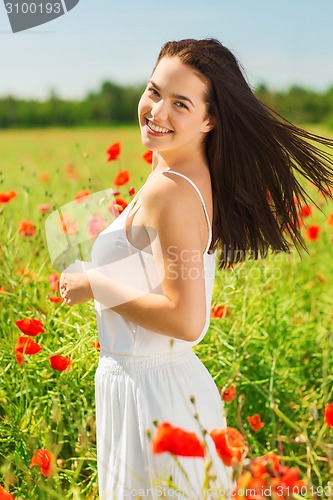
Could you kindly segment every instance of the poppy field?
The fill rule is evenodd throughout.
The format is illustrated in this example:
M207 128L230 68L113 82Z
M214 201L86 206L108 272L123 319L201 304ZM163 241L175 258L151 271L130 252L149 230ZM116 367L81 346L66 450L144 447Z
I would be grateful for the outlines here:
M60 271L52 266L44 224L50 214L69 202L78 205L93 193L111 189L114 197L105 210L109 217L117 217L141 186L151 171L151 157L141 144L138 127L97 128L1 131L0 152L0 230L1 240L0 265L1 371L0 400L0 499L55 500L98 500L96 456L94 396L94 375L98 360L98 342L93 301L70 308L61 300L58 287ZM309 251L271 254L264 260L250 260L216 273L209 332L194 349L214 378L225 404L228 430L213 430L211 436L223 462L234 467L237 484L234 499L333 498L333 204L309 184L304 184L313 201L299 206L299 221ZM197 457L205 457L205 434L196 436L167 422L158 424L152 439L152 452ZM91 214L87 224L88 238L93 239L108 223L107 215ZM78 231L75 219L65 214L60 219L59 231L66 239ZM205 487L214 487L214 478L207 467ZM328 130L312 130L332 137ZM171 486L167 478L161 478L161 483Z

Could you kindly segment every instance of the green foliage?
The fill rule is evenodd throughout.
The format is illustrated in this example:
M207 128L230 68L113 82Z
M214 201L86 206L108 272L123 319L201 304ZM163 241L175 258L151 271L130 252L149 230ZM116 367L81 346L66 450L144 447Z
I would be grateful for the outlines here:
M131 175L130 183L122 188L124 198L131 184L138 190L151 169L141 158L143 150L137 129L125 128L63 130L7 131L1 133L0 150L2 161L1 191L17 190L18 196L8 204L0 206L0 227L1 241L0 264L1 377L0 400L0 481L16 498L31 500L48 499L97 499L94 397L94 373L99 355L92 343L98 339L92 303L69 308L49 301L51 291L47 276L54 271L49 261L44 232L45 215L39 212L37 205L47 202L52 208L72 200L77 192L87 188L96 191L110 187L116 171L127 167ZM333 286L333 227L327 225L327 217L333 210L310 185L308 190L322 208L323 213L317 210L304 222L321 226L319 239L308 242L309 254L274 254L261 261L249 261L217 274L212 303L229 306L230 314L220 319L212 319L209 331L195 351L211 372L219 388L236 385L237 399L224 405L229 425L245 431L250 448L250 457L273 451L281 455L286 465L297 466L310 485L332 486L332 449L330 430L324 425L323 408L333 397L333 338L332 334ZM20 333L14 322L25 317L41 319L45 326L45 333L35 338L44 350L33 356L25 356L24 365L18 366L13 348ZM57 469L51 478L43 478L38 467L28 468L35 450L46 447L55 453ZM49 357L54 354L61 354L73 360L70 369L56 373L50 368ZM36 223L37 233L31 239L18 235L17 226L24 217ZM118 160L106 164L104 151L114 141L122 142L122 153ZM252 432L245 417L259 413L266 426L258 432ZM41 174L49 174L49 180L41 182ZM68 164L73 166L68 176Z
M269 89L263 84L260 84L255 91L256 96L271 108L279 113L283 116L291 121L301 123L325 123L330 128L332 128L333 112L333 87L330 87L326 92L321 93L306 89L296 85L283 92L274 91Z
M124 87L108 81L101 84L100 92L90 93L81 101L75 100L74 101L61 99L53 92L47 100L43 101L18 99L12 96L3 97L0 101L0 128L27 127L55 126L59 125L68 127L78 125L89 125L93 124L104 125L118 123L134 123L137 118L137 105L143 90L143 86L132 87L128 86Z
M59 126L71 127L76 126L103 125L133 123L137 121L137 104L146 85L130 86L122 86L110 81L106 81L101 84L99 91L88 93L86 97L81 100L65 100L58 97L54 91L45 101L19 99L12 96L8 96L0 98L0 128ZM297 86L293 86L285 91L275 91L270 89L264 84L259 84L254 92L259 99L289 120L304 123L325 123L329 128L333 129L333 87L329 88L325 93L320 93Z

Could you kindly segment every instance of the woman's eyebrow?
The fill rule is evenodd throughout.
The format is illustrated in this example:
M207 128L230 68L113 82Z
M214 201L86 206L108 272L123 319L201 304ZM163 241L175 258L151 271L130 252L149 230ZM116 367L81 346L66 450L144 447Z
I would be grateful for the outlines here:
M195 107L191 99L183 95L179 94L172 94L172 97L175 98L183 100L189 102L195 109ZM160 91L160 87L154 82L151 80L148 82L151 83L156 89Z

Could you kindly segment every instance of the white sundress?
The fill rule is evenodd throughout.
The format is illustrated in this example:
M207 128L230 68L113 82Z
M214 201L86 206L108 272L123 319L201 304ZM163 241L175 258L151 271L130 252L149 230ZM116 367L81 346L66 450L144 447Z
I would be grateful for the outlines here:
M97 237L92 250L92 261L95 266L105 266L113 262L116 267L130 268L134 261L133 272L129 271L129 285L138 286L138 263L144 263L152 257L149 253L134 247L128 240L126 233L126 221L129 213L145 185L155 176L163 173L178 175L190 182L201 199L209 230L209 238L204 255L204 262L206 297L206 322L199 339L194 342L179 340L147 330L129 321L111 309L103 306L95 300L95 305L100 346L100 357L95 377L98 479L100 500L121 500L125 498L186 498L182 492L186 492L188 498L203 499L204 459L200 458L181 457L180 461L186 472L187 479L169 453L153 455L147 431L154 435L155 428L154 421L167 422L172 425L197 434L202 439L201 429L193 414L198 413L200 423L208 432L214 428L224 428L226 424L220 395L211 375L191 348L201 341L208 329L215 269L216 253L208 253L212 235L212 230L203 198L199 190L192 180L177 171L163 170L152 175L146 182L123 212ZM214 445L208 435L209 446L213 457L213 466L218 478L215 488L208 498L223 498L222 494L232 491L231 467L225 467L216 453ZM164 482L170 476L177 489L173 489ZM163 294L161 286L156 286L150 292ZM190 399L193 395L195 399L195 408Z

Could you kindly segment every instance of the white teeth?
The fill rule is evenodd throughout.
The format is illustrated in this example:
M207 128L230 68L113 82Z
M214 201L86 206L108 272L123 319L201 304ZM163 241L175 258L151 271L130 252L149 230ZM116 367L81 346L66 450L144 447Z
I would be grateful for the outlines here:
M148 124L150 128L154 131L161 133L165 133L172 132L168 129L157 126L150 121L148 119Z

